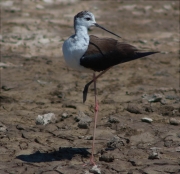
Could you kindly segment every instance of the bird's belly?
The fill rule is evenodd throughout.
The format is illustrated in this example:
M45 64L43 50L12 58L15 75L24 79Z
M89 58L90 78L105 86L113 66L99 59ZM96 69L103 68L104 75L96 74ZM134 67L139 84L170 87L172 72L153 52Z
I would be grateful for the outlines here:
M87 72L91 72L93 71L80 65L80 58L83 56L87 49L88 45L82 45L82 44L80 45L68 42L68 40L64 42L63 47L63 53L66 64L70 67L76 70L81 71Z

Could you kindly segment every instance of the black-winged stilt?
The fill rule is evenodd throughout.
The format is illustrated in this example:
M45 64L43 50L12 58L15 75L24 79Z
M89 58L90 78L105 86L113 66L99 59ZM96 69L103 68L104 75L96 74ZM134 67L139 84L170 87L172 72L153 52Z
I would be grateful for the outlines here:
M93 35L89 36L88 33L88 28L95 26L100 28L118 37L121 37L97 24L94 16L91 12L83 11L74 16L74 26L75 34L70 37L64 42L63 47L63 54L67 65L76 70L84 72L93 72L93 80L86 84L83 93L83 102L87 101L86 100L89 85L94 81L95 105L95 116L92 148L92 152L91 156L90 161L95 166L94 158L93 153L94 155L94 146L96 126L97 121L98 109L98 104L96 96L96 80L103 74L108 70L115 65L133 60L153 54L158 52L151 51L147 52L140 50L133 46L123 42L120 42L114 39L110 38L99 38ZM97 71L102 73L96 76L95 73Z

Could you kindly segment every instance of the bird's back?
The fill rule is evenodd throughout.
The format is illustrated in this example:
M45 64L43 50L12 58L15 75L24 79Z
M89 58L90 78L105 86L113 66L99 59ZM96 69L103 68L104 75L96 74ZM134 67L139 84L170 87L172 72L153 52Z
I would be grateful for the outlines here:
M151 52L143 52L135 47L129 44L122 42L120 42L114 39L110 38L99 38L95 36L91 35L89 45L87 50L83 56L80 60L80 64L85 67L91 69L95 71L102 71L110 67L115 65L133 60L150 55L158 52L149 51Z

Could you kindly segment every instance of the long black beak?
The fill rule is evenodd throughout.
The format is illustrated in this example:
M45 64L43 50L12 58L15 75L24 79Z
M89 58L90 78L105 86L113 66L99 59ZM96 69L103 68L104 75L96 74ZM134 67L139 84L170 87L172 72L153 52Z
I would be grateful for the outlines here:
M120 36L108 30L96 23L94 23L96 27L98 27L116 36L120 38L122 38Z

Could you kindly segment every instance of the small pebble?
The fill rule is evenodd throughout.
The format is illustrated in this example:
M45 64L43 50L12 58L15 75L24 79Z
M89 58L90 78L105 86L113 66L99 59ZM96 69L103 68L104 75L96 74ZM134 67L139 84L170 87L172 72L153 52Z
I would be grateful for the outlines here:
M151 123L153 120L151 118L145 117L140 120L143 122Z
M160 102L162 98L162 95L160 94L155 94L149 98L148 101L151 102Z
M38 9L44 9L44 6L43 6L39 4L37 4L36 7Z
M53 3L53 0L42 0L46 3Z
M80 121L78 123L78 127L84 129L88 129L91 121L92 121L92 118L86 115L82 112L79 112L79 115L74 118L76 121Z
M122 139L117 136L115 136L108 142L107 143L107 147L110 148L115 148L113 149L117 148L120 148L121 146L125 146L126 143L125 140Z
M85 137L83 136L78 136L79 139L83 139Z
M49 123L55 123L56 119L56 117L54 113L47 113L49 114L39 115L38 116L36 119L36 124L39 125L45 125Z
M84 120L80 120L78 123L78 127L82 129L88 129L90 124L90 123Z
M7 127L3 124L0 122L0 132L6 132L7 131Z
M4 7L9 7L13 6L13 3L15 2L11 1L4 1L6 2L1 2L0 4Z
M79 113L80 114L75 117L75 119L74 117L75 121L79 122L77 121L83 120L90 123L92 120L92 118L84 114L85 113L80 111Z
M167 147L171 147L173 142L174 141L170 141L170 139L168 142L168 140L164 142L164 146Z
M168 10L172 9L171 5L167 4L165 6L164 4L164 9Z
M180 123L180 121L174 118L170 118L169 121L170 124L173 125L179 125Z
M87 136L86 135L85 140L92 140L93 138L93 136L91 135Z
M63 119L65 119L69 117L70 116L66 113L63 113L62 116Z
M120 121L117 117L113 116L110 116L108 122L113 123L119 123Z
M148 159L159 159L160 157L159 158L159 153L157 152L151 152L153 153L149 155Z
M114 157L110 152L109 150L109 152L105 152L105 153L101 155L102 156L98 158L100 159L98 160L108 162L113 162L114 161Z
M45 44L49 43L51 41L47 38L43 38L39 40L40 43Z
M127 108L127 111L133 113L138 114L142 114L142 110L137 106L133 104L129 104Z
M178 132L177 135L178 138L180 138L180 132Z
M161 148L153 147L149 149L153 150L152 151L148 158L149 159L160 159L160 156L158 150Z
M92 167L93 168L88 171L95 174L101 174L100 167L99 169L97 165L95 165Z
M178 152L180 152L180 147L177 147L176 150Z

